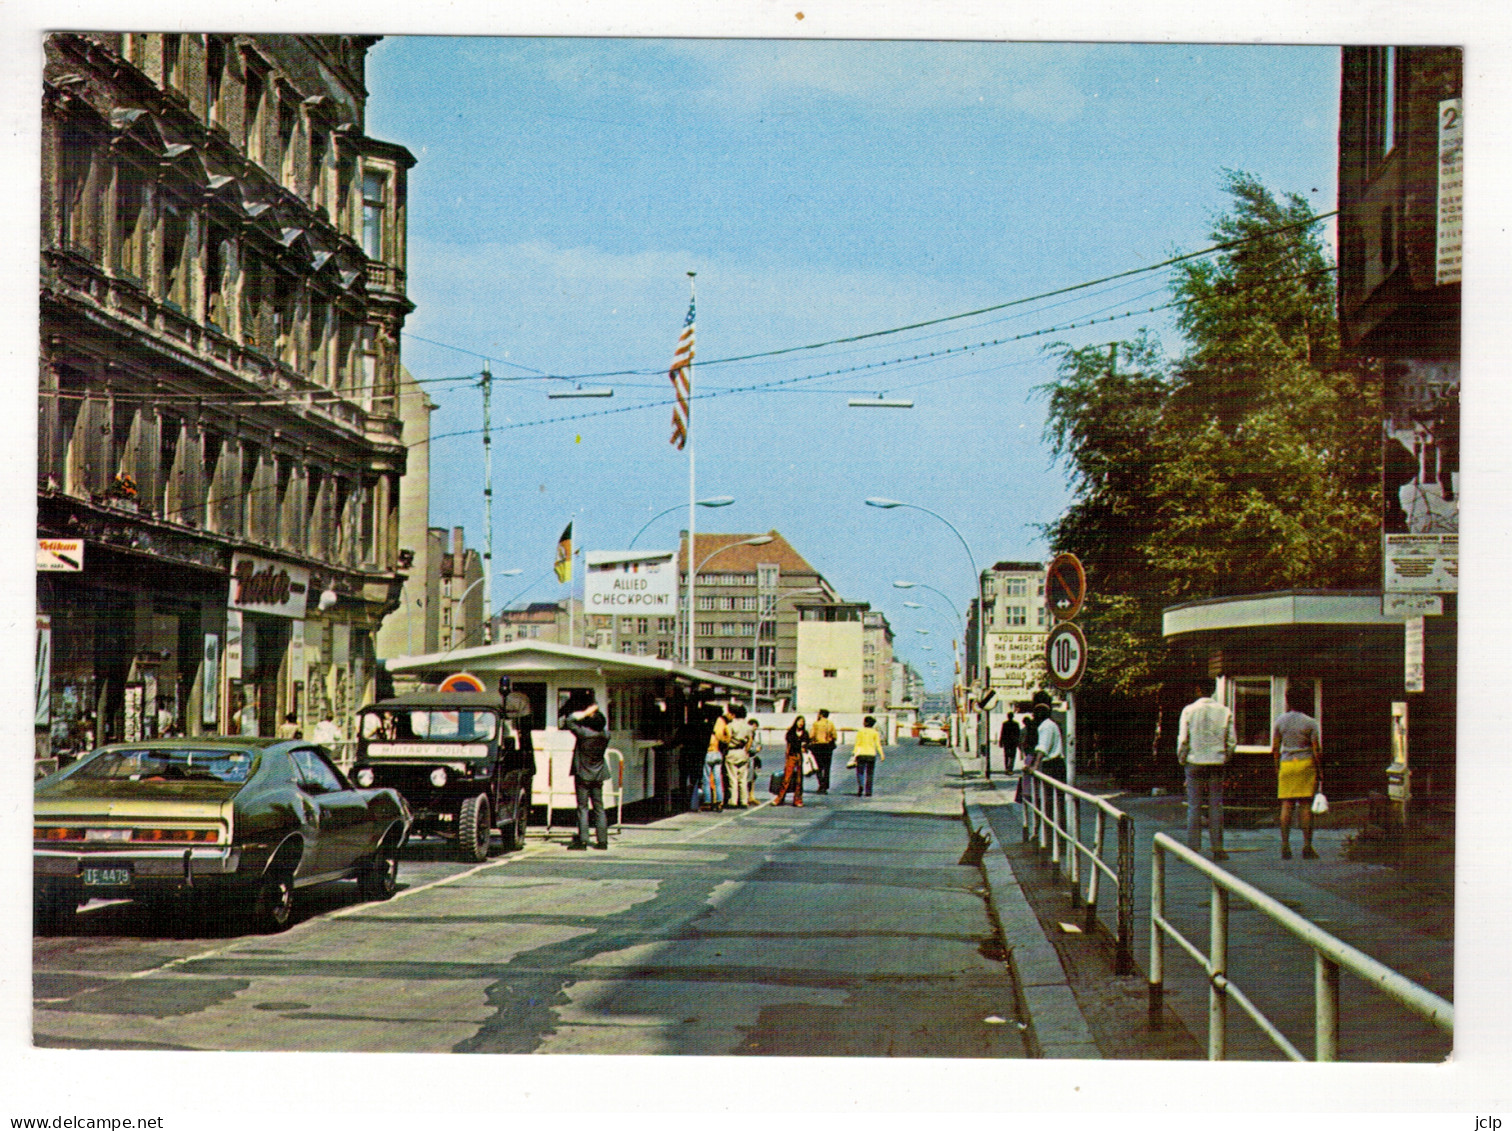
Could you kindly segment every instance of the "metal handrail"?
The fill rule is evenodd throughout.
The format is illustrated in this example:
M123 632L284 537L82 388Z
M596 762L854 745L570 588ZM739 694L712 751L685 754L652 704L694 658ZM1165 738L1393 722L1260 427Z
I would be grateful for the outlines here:
M1165 833L1155 833L1151 851L1151 952L1149 972L1149 1008L1152 1018L1159 1018L1163 997L1165 935L1169 935L1203 969L1209 980L1208 1060L1224 1060L1227 1050L1227 1002L1231 997L1272 1041L1293 1061L1307 1059L1227 976L1229 896L1235 894L1314 950L1315 1061L1338 1060L1339 1014L1339 973L1342 968L1452 1036L1454 1007L1451 1003L1325 931L1270 896L1214 864ZM1205 954L1165 918L1165 859L1167 852L1195 868L1210 880L1209 954Z
M1101 876L1106 875L1113 886L1116 900L1116 940L1115 973L1128 974L1134 971L1133 955L1135 862L1133 818L1104 799L1034 770L1024 770L1030 796L1021 803L1023 842L1037 841L1040 851L1049 851L1051 861L1072 886L1072 908L1084 903L1085 930L1096 925ZM1082 840L1082 803L1093 805L1096 815L1095 830L1090 845ZM1116 824L1117 864L1111 867L1104 858L1109 818ZM1081 887L1081 856L1086 856L1090 866L1085 897ZM1068 800L1071 813L1067 821ZM1062 860L1063 843L1067 850Z

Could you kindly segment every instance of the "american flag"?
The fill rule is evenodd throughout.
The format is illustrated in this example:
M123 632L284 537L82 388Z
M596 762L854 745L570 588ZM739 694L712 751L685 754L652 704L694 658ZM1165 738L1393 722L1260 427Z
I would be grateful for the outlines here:
M672 431L670 443L681 451L686 444L690 419L690 373L694 352L695 303L692 299L676 349L669 375L677 399L672 416Z

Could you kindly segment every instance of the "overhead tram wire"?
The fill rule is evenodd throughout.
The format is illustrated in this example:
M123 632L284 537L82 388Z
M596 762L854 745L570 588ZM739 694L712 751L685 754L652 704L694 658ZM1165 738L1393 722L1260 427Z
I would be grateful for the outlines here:
M1223 251L1270 236L1307 227L1337 215L1336 209L1296 222L1279 226L1235 240L1218 243L1199 250L1171 257L1160 262L1126 270L1091 280L960 313L886 329L797 346L700 361L702 367L780 356L881 337L973 317L1058 296L1147 273ZM622 370L552 376L556 379L569 380L603 379L612 377L653 375L660 370L642 369Z
M705 391L695 395L694 399L699 400L781 388L785 386L837 376L924 363L981 349L1117 321L1163 310L1193 305L1209 299L1199 298L1173 301L1136 310L1057 325L1002 338L908 356L825 371L818 373ZM495 430L500 431L570 422L671 405L673 400L662 399L601 410L499 425ZM1263 280L1210 297L1214 299L1227 298L1276 283L1334 273L1338 268L1334 266L1313 271ZM439 434L417 442L414 446L442 439L478 434L481 430L473 429Z

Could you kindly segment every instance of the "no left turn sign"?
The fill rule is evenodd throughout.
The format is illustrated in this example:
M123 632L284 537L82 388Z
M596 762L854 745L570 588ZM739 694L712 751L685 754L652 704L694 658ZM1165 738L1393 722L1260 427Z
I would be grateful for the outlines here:
M1050 681L1058 690L1067 691L1074 689L1080 682L1086 666L1087 646L1083 634L1076 625L1068 621L1063 621L1052 629L1046 639L1046 663Z

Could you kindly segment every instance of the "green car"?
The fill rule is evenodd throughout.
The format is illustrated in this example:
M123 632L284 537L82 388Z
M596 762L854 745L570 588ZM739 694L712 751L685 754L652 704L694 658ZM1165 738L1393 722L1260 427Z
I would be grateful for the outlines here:
M355 876L364 899L387 899L395 889L399 853L412 819L403 798L391 789L355 789L319 746L300 740L207 736L106 746L36 783L34 798L34 905L38 928L58 930L70 924L80 904L92 898L126 898L165 903L192 897L224 896L251 915L260 930L280 930L290 923L297 889Z

